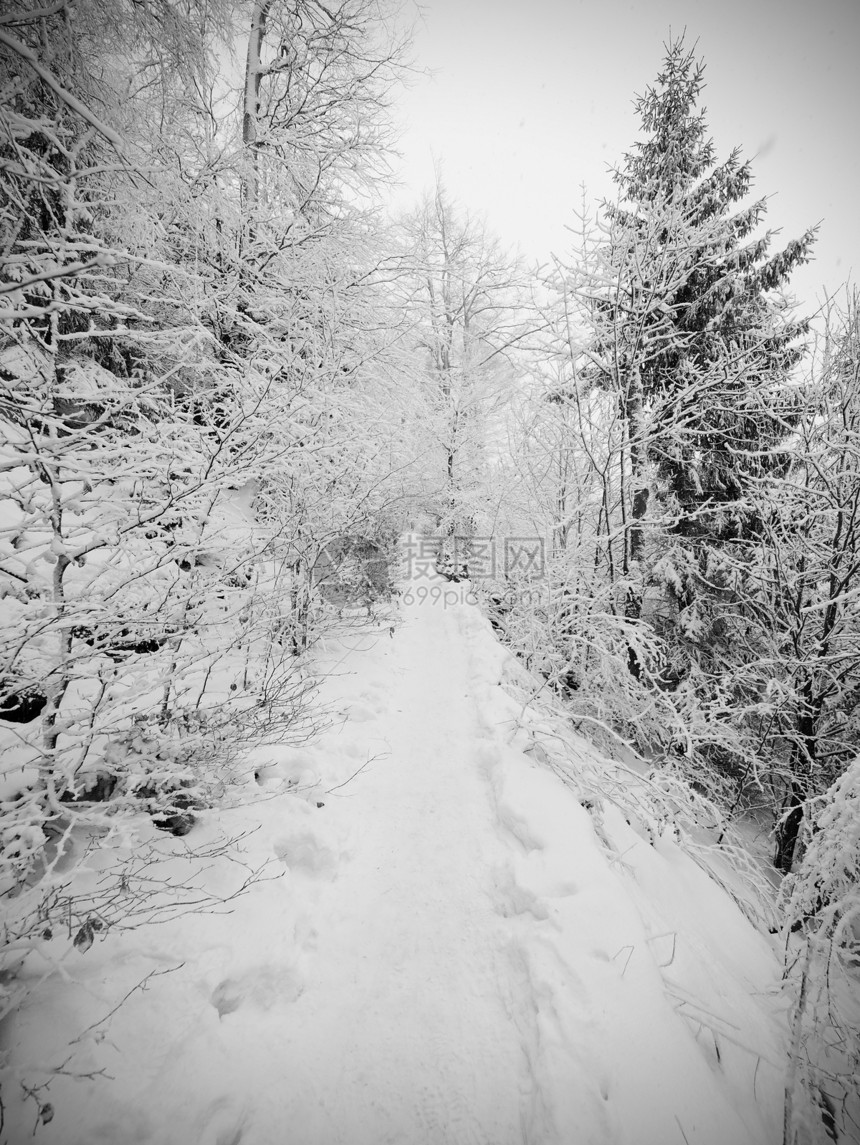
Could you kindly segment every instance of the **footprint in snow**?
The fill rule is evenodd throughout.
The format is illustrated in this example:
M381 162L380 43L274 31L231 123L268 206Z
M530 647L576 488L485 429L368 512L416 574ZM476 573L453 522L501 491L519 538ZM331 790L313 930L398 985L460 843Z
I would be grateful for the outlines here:
M359 694L359 698L365 700L377 701L383 698L387 693L387 689L385 685L378 682L370 682Z
M365 705L359 704L353 704L346 710L345 714L347 722L361 723L373 720L378 715L377 711L373 710Z
M209 1000L221 1019L248 1005L261 1010L268 1010L279 1003L295 1002L304 989L296 967L286 965L265 965L249 968L245 973L223 979L215 988Z
M513 836L526 852L538 851L544 849L544 842L529 822L519 811L519 810L503 797L498 801L498 814L499 820L503 827Z
M246 1111L236 1107L236 1103L220 1097L206 1109L203 1115L204 1121L198 1127L194 1139L202 1145L241 1145L248 1120Z
M273 849L276 857L294 871L303 871L309 874L323 876L332 874L337 866L337 856L334 851L320 842L311 831L296 831L273 840Z
M502 868L495 873L495 894L497 911L503 918L512 918L528 914L538 921L543 921L550 917L547 905L534 892L518 883L513 872Z

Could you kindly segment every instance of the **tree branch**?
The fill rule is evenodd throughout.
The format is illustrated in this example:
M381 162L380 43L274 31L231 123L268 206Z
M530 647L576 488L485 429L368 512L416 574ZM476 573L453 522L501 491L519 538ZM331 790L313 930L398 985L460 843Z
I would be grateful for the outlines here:
M23 43L0 28L0 42L27 62L36 73L54 92L63 103L82 118L109 141L118 151L123 152L124 143L121 137L109 127L101 122L80 100L65 89L51 72L40 63L35 53Z

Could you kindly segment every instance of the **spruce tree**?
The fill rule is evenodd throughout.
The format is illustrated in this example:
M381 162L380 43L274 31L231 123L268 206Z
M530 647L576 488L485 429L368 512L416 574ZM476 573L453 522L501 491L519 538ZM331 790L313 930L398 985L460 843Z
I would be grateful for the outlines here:
M790 376L803 351L804 321L795 321L782 289L793 269L810 256L815 227L777 253L769 254L772 232L757 233L767 211L764 198L744 205L753 177L737 148L720 164L699 103L705 67L679 39L668 44L661 74L635 103L644 134L614 173L619 201L604 205L606 228L601 272L585 289L594 330L591 377L602 387L615 391L628 438L627 616L652 620L674 638L675 662L666 679L676 683L688 665L721 641L713 603L730 589L720 567L721 549L749 541L758 532L753 492L759 477L784 461L783 444L789 436L794 415Z

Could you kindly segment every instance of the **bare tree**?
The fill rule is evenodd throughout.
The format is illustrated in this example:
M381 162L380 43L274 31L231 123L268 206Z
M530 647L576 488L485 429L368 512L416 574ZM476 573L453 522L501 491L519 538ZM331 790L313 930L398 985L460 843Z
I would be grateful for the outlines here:
M515 258L506 254L481 221L458 209L450 200L438 175L435 190L403 223L403 299L419 359L415 381L416 397L426 411L424 429L434 440L434 501L438 527L444 535L463 538L460 543L467 558L467 537L474 533L481 500L479 491L488 449L500 430L499 411L509 393L514 372L514 353L524 334L525 277Z

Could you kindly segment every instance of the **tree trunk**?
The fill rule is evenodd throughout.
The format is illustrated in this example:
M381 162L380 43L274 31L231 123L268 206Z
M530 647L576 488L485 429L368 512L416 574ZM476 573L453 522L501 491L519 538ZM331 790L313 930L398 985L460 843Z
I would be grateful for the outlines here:
M631 472L632 499L631 504L631 524L629 530L629 549L628 574L632 577L637 575L644 550L644 530L643 525L648 509L650 492L647 472L648 452L644 434L644 402L641 376L637 365L631 371L628 387L622 406L627 426ZM638 586L628 583L625 601L625 615L628 620L637 621L641 618L641 575ZM633 646L628 646L627 660L629 672L638 680L641 676L642 666Z
M796 847L803 818L803 801L801 787L792 781L783 808L783 813L788 812L777 826L775 834L776 840L776 847L774 862L776 868L786 874L791 872Z
M801 690L803 705L797 719L798 740L795 746L792 758L792 774L788 794L783 804L783 812L785 816L777 826L775 833L776 843L775 866L786 874L791 871L804 813L804 798L815 769L817 754L817 741L816 732L822 712L823 697L814 693L812 681L807 677Z
M625 403L625 413L631 465L631 482L632 492L630 538L630 566L641 560L644 550L644 534L643 523L647 513L650 491L648 483L648 451L644 433L644 401L641 377L638 367L634 366L631 372Z
M248 44L245 75L242 137L246 152L246 165L242 182L242 194L248 218L248 238L253 239L253 217L259 201L259 156L258 135L259 99L263 71L261 59L266 30L266 22L272 0L255 0L252 12Z

